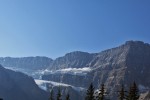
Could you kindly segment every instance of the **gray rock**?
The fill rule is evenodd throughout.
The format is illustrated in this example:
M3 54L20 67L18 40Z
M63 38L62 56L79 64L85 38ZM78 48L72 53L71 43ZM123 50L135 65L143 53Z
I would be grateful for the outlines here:
M59 82L61 82L76 86L81 86L87 88L90 83L93 82L95 87L98 88L102 82L103 83L104 83L111 98L116 97L117 97L117 92L122 84L124 84L127 89L131 84L134 80L139 86L141 84L146 87L150 87L150 78L147 76L150 76L150 49L150 45L143 42L137 41L127 41L126 43L118 47L103 51L99 53L92 54L84 53L81 52L76 54L77 53L70 53L71 56L66 56L59 58L60 60L56 59L57 64L51 64L53 65L49 67L53 69L53 70L71 67L73 68L77 68L90 67L92 70L85 75L83 76L78 75L74 75L66 73L44 75L42 79L49 80ZM77 64L72 62L77 62L78 67L75 65ZM79 55L83 55L81 57L81 59ZM80 63L84 61L84 64ZM70 60L65 60L67 59L72 59Z
M33 79L33 78L30 77L26 75L19 72L15 72L11 70L10 70L3 68L0 64L0 96L1 96L0 98L3 98L5 100L47 100L48 98L48 94L44 91L39 88L35 83Z
M150 44L145 43L140 41L127 41L126 43L118 47L106 50L99 53L90 53L82 52L78 51L69 53L62 57L56 58L56 59L52 61L51 59L47 58L36 58L36 57L31 59L30 57L25 59L26 58L17 58L13 61L12 58L0 58L0 63L6 66L19 67L28 68L28 69L32 68L37 70L38 69L47 69L51 71L55 71L67 68L77 68L83 69L81 68L87 67L91 69L91 70L82 75L78 74L64 73L47 73L41 77L43 78L41 79L47 80L64 83L74 86L79 87L87 88L92 81L94 85L97 89L99 87L101 83L104 83L107 88L106 90L109 94L109 97L114 99L115 100L117 96L117 92L122 84L124 84L126 89L130 86L133 81L134 81L138 84L136 85L141 85L145 87L150 88L150 78L147 76L150 76L150 48Z
M36 70L47 69L45 68L49 67L53 60L52 59L47 57L42 57L38 56L36 57L22 57L18 58L8 57L0 57L0 64L5 67L21 68L25 69Z

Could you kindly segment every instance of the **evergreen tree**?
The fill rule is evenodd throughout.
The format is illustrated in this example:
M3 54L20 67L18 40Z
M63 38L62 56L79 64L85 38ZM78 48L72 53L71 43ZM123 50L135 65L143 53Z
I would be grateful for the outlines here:
M104 84L101 84L101 88L100 88L97 98L96 96L97 100L104 100L104 96L105 92Z
M92 83L91 83L87 91L86 95L85 100L95 100L94 97L94 88Z
M54 100L54 97L53 88L50 92L50 96L49 100Z
M132 100L132 86L129 87L128 95L126 96L126 100Z
M128 97L127 95L127 100L138 100L139 96L138 92L138 88L135 82L134 82L132 86L130 87Z
M61 91L59 86L57 96L57 100L62 100L61 97L62 96Z
M126 90L125 92L124 87L123 84L120 91L118 91L119 93L119 97L118 95L119 100L124 100L125 98L125 94Z
M70 100L70 96L69 93L67 93L66 98L65 100Z

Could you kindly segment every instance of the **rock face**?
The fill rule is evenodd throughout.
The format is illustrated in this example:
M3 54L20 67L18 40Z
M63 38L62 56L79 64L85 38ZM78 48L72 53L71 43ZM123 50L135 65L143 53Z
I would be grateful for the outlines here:
M58 60L56 58L57 64L57 69L68 68L68 67L77 68L90 67L91 71L83 75L75 75L68 73L53 73L47 74L43 76L43 79L48 80L65 83L68 84L76 86L81 86L85 88L87 88L92 81L96 87L97 88L102 83L104 83L107 88L107 92L108 90L109 92L110 97L116 95L115 93L119 88L121 84L124 84L126 88L130 86L130 84L135 80L138 85L142 85L145 87L150 87L150 78L147 76L150 76L150 49L150 45L143 42L137 41L129 41L124 44L118 47L103 51L99 53L91 54L87 54L86 57L83 53L82 56L82 60L75 59L76 55L76 53L74 53L68 54L72 56L65 56L60 58L58 58L62 60ZM80 61L77 63L80 64L83 60L84 64L82 65L74 66L74 64L72 64L72 62ZM49 67L53 69L53 70L57 70L55 68L56 64L51 64L53 65ZM66 58L69 59L73 59L74 57L74 60L69 61L67 60L66 62ZM84 59L86 60L84 62L83 58ZM62 67L62 66L66 66L67 67Z
M42 77L43 80L53 81L68 84L72 86L78 87L87 88L91 82L92 82L97 89L99 87L101 83L104 83L107 88L106 90L109 92L109 97L113 98L113 100L116 100L117 95L115 91L116 91L120 88L121 84L124 84L126 88L130 86L133 81L135 81L136 82L138 86L143 87L139 89L143 89L144 86L148 91L150 88L150 78L147 76L150 76L150 44L145 43L140 41L127 41L126 43L118 47L106 50L99 53L90 53L82 52L78 51L69 53L62 57L60 57L52 61L51 59L46 58L44 58L48 60L45 60L41 62L38 61L40 60L34 61L38 63L31 63L35 60L27 60L27 61L23 63L23 60L19 65L20 61L18 57L17 62L13 60L6 60L6 58L0 58L0 63L6 66L15 66L19 67L20 66L24 68L32 68L33 64L36 67L33 67L33 68L38 69L47 69L41 73L45 73ZM26 63L28 64L30 65L26 65Z
M139 100L150 100L150 92L149 91L145 93L142 93L139 98Z
M51 64L53 60L52 59L47 57L42 57L38 56L36 57L23 57L19 58L5 57L1 57L0 60L0 64L4 66L5 67L11 67L18 68L29 69L38 70L47 68Z
M37 86L32 78L26 75L19 72L15 72L4 68L0 65L0 98L3 98L5 100L47 100L48 96L46 92L42 90Z
M68 68L72 67L70 68L80 68L88 66L87 64L92 60L94 55L84 52L76 51L75 52L67 53L65 56L57 58L57 59L53 61L51 66L48 68L54 70L59 69Z

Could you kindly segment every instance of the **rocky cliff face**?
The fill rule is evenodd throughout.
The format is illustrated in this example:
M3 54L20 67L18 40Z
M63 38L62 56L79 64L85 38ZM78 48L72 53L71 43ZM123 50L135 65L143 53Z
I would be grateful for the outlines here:
M139 100L150 100L150 92L149 91L145 93L142 93L139 98Z
M51 66L48 68L54 70L58 69L69 68L80 68L87 67L89 62L93 59L94 55L93 54L85 53L87 52L74 51L76 52L67 53L65 56L57 58L57 59L53 61Z
M32 78L26 75L19 72L15 72L4 68L0 65L0 96L1 96L0 98L3 98L5 100L47 100L48 96L46 92L42 90L37 86Z
M126 58L126 62L127 70L125 74L125 79L127 83L128 81L128 83L132 81L130 80L133 80L140 84L145 85L143 86L148 86L149 88L150 84L149 77L146 77L150 75L149 71L150 73L150 44L145 44L142 42L130 42L126 44L129 45L130 45L130 49Z
M67 73L62 72L55 74L57 73L52 73L44 75L42 79L60 82L65 83L76 86L81 86L85 88L87 88L92 81L96 87L99 87L99 84L104 83L107 88L107 92L108 90L111 97L112 96L116 95L114 91L117 91L122 83L123 84L127 87L134 81L136 81L138 85L142 85L144 87L150 87L150 80L148 76L149 76L150 68L150 45L139 41L129 41L125 43L125 44L115 48L100 52L101 53L93 54L89 54L90 56L89 58L87 57L81 57L85 59L89 59L84 66L82 66L82 65L78 67L74 66L70 66L70 67L75 68L82 68L87 67L91 68L91 70L85 74L81 75L82 74L73 74L66 72ZM58 65L57 69L61 69L66 67L59 67ZM68 61L67 64L69 65L71 62ZM67 59L71 59L73 58L69 58ZM53 66L50 67L53 68ZM61 58L62 59L65 57Z
M87 88L92 81L94 85L97 89L101 83L104 83L110 96L112 96L116 95L116 90L117 92L122 83L123 84L127 87L134 81L141 87L149 91L150 87L150 80L148 76L150 76L150 44L138 41L127 41L126 43L118 47L106 50L99 53L91 53L93 54L78 51L69 53L62 57L60 57L54 60L53 61L47 58L44 58L48 60L42 60L42 63L37 60L37 61L34 62L38 62L41 64L29 63L27 63L31 65L27 65L26 64L28 60L24 63L22 61L20 65L18 63L18 62L13 61L0 58L0 62L4 65L6 65L11 64L8 66L26 66L28 68L32 68L31 64L36 66L34 67L39 68L46 69L41 73L44 74L41 79L46 80L53 81L68 84L72 86L78 87ZM4 62L7 60L8 64ZM36 67L39 66L40 65L40 67Z
M38 56L36 57L23 57L19 58L5 57L0 57L0 64L4 66L5 67L22 68L25 69L29 69L38 70L47 68L51 64L53 60L52 59L47 57L42 57Z
M120 46L116 48L115 48L100 52L100 53L91 54L87 54L90 56L81 57L88 60L84 66L80 65L79 67L73 66L73 64L69 67L76 68L80 68L89 67L91 70L85 74L83 75L79 75L68 73L58 73L56 74L52 73L48 75L44 75L43 78L44 79L54 79L54 81L58 81L67 83L68 84L72 84L76 86L82 86L87 87L90 83L91 82L100 83L97 81L103 82L108 81L110 82L114 76L114 74L120 70L125 70L127 66L126 65L126 59L129 52L130 46L131 45L124 45ZM76 56L75 53L72 53L72 57ZM60 59L66 59L65 56ZM121 76L124 76L125 72L123 73L124 72L120 73L124 75ZM49 67L53 68L54 67L52 63L52 66ZM61 67L59 68L58 66L58 69L62 69ZM71 57L67 59L72 59ZM68 60L68 65L70 64ZM121 78L120 74L119 75ZM74 80L71 80L72 79Z

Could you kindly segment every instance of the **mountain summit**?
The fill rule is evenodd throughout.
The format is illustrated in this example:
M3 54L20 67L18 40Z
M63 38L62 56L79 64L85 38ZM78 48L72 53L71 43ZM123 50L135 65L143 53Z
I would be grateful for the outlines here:
M41 73L40 79L46 80L51 82L52 81L59 83L68 84L69 86L78 87L82 88L83 90L87 88L90 84L92 82L95 87L98 88L103 82L107 88L107 91L109 91L109 95L110 97L114 97L116 95L115 91L121 87L121 84L124 84L126 88L129 87L132 82L135 81L139 87L140 91L150 90L150 78L147 76L150 76L150 44L139 41L127 41L126 43L117 47L110 49L97 53L90 53L78 51L68 53L62 57L57 58L54 60L52 60L48 58L44 58L40 57L40 59L38 58L32 58L30 62L33 62L31 63L30 64L28 58L24 59L18 58L15 61L14 58L10 58L7 61L5 57L0 59L0 63L5 65L6 66L8 65L14 67L17 65L23 65L24 67L24 64L30 65L34 65L35 66L33 72L35 70L42 69L40 73ZM36 67L37 63L37 61L42 61L40 62L42 63L38 62L40 66L41 67ZM30 66L25 68L30 69ZM23 66L16 66L20 68ZM53 86L51 87L46 87L48 88L52 88ZM33 74L36 75L37 72ZM50 85L45 85L48 86L52 86Z
M65 83L68 84L75 86L80 86L86 88L88 87L91 82L93 82L94 86L99 87L100 84L104 83L107 88L107 92L108 90L110 96L116 95L114 94L116 90L117 88L118 90L122 83L123 85L124 83L125 87L129 87L132 82L136 81L139 86L146 87L150 87L150 79L146 76L150 76L150 49L150 45L146 43L139 41L127 41L126 43L118 47L106 50L99 53L95 53L91 54L87 53L83 53L81 52L77 54L75 53L71 53L72 55L67 57L67 59L74 59L72 60L67 60L66 62L66 56L62 57L61 58L61 62L58 62L60 61L56 59L57 63L57 69L61 70L62 68L61 66L65 66L64 68L81 68L79 69L86 67L92 69L85 74L85 72L83 75L79 74L74 75L74 74L66 72L67 73L63 73L61 72L56 74L52 73L44 75L43 74L43 79L48 80ZM78 67L74 66L73 66L72 62L76 62L79 61L78 63ZM52 63L52 67L51 65L50 68L54 68L54 70L56 70ZM85 62L82 66L82 62L84 61ZM71 66L66 67L66 64ZM77 55L78 59L77 59L73 57L76 57ZM82 56L80 58L79 54L80 55ZM83 60L79 60L79 59L81 59Z

